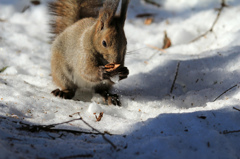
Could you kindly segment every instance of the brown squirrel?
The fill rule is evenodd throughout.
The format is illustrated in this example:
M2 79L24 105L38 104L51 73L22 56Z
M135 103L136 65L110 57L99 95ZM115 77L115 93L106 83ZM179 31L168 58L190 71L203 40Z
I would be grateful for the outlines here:
M129 71L124 65L127 41L125 35L123 27L124 27L129 0L122 0L120 14L119 16L115 16L120 0L57 0L49 4L51 14L55 17L52 23L52 30L55 36L52 46L51 71L54 83L62 89L52 91L53 94L62 98L69 99L73 98L77 89L90 90L101 95L109 105L121 105L118 95L109 92L114 83L109 79L117 74L120 80L127 78ZM110 63L120 64L120 67L111 71L107 71L106 65Z

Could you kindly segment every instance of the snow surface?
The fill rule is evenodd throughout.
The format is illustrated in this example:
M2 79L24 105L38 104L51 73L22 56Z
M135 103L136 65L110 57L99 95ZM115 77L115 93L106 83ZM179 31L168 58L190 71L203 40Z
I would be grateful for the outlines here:
M221 0L154 0L162 6L159 8L138 0L132 0L130 4L125 29L128 42L128 53L126 57L126 65L130 71L129 77L115 85L114 92L121 95L122 107L103 105L99 96L84 95L83 101L75 100L66 100L54 97L50 92L57 87L52 82L50 66L50 50L47 5L46 0L37 6L31 5L28 0L0 0L0 69L9 66L0 75L0 158L79 158L83 157L98 158L168 158L172 159L181 158L223 158L240 159L240 132L224 134L225 130L231 131L240 130L240 112L233 108L240 109L240 91L239 87L240 71L240 0L226 1L229 7L224 8L212 32L193 43L189 42L210 28L217 15L215 8L219 8ZM49 132L45 131L33 132L20 130L24 123L32 125L46 125L64 122L81 117L89 124L101 132L107 132L114 135L104 135L117 147L116 151L101 135L93 134L75 134L62 131L58 132ZM58 125L54 128L90 132L95 132L80 119L72 122ZM161 48L163 44L163 39L165 29L172 42L172 46L163 52L147 47L147 44ZM136 15L143 13L154 13L154 22L150 25L144 25L145 18L136 18ZM170 92L179 62L179 67L177 79L172 93ZM94 115L98 116L100 112L104 112L101 121L97 122ZM236 86L215 100L218 96L232 86ZM25 12L21 12L26 6L30 6Z

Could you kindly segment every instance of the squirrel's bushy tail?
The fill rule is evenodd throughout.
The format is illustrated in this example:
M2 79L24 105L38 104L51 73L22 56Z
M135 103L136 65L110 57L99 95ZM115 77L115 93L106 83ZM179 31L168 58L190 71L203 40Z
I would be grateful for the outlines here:
M79 9L80 9L78 0L56 0L56 1L49 3L49 6L50 14L54 16L54 18L51 22L51 30L54 35L57 35L64 31L66 28L76 22L79 18Z
M50 14L54 16L54 18L51 23L51 32L56 36L60 34L62 32L69 26L73 24L79 20L88 17L97 17L99 12L99 10L103 4L103 0L56 0L56 1L49 3L49 6Z

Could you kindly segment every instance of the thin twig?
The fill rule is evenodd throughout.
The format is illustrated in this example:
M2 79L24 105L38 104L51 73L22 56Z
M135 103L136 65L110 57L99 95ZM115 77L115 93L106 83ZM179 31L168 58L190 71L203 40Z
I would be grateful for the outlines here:
M148 47L153 49L158 50L155 52L145 61L146 63L150 60L158 53L159 53L159 51L165 53L167 52L165 50L151 45L147 44Z
M81 118L81 119L88 127L92 128L92 130L97 132L101 134L104 140L108 142L116 151L117 147L117 146L112 143L109 139L105 137L105 134L100 132L100 131L93 127L91 125Z
M160 51L165 53L166 51L163 49L159 48L155 46L149 45L151 44L147 44L146 43L147 47Z
M81 158L91 158L94 156L91 154L86 154L82 155L83 154L79 155L76 155L72 156L62 157L59 159L68 159Z
M166 50L165 49L169 48L171 45L171 40L168 38L167 33L165 30L164 32L163 47L161 48L154 46L153 46L149 44L147 44L147 47L154 49L161 52L166 53ZM159 53L157 52L155 53L151 56L149 58L147 61L151 59L151 58L155 56L156 53Z
M235 107L232 108L238 111L240 111L240 109L239 109Z
M155 6L157 7L161 7L161 5L151 0L144 0L145 2Z
M214 99L213 103L214 102L221 97L221 96L229 91L234 88L237 87L238 84L237 84L233 86L228 89L221 94L215 99Z
M136 15L137 18L150 17L156 15L152 13L144 13Z
M221 133L226 134L235 133L239 133L240 131L240 130L235 130L231 131L225 130Z
M218 12L217 16L212 25L211 28L201 35L189 42L191 43L196 41L205 36L210 32L213 32L214 27L218 20L221 14L223 9L228 6L225 2L225 0L222 0L221 5L221 6L218 10L217 8Z
M126 54L131 54L140 50L147 49L149 47L142 47L144 48L140 48L135 50L127 51Z
M80 118L74 119L64 122L54 124L46 125L32 125L21 122L13 121L12 122L21 124L22 126L22 127L17 129L22 130L34 132L45 131L49 132L58 131L56 132L62 131L74 133L82 133L87 134L102 135L103 139L107 142L116 150L117 148L117 146L112 143L105 135L105 133L100 132L100 131L93 127L88 123L81 117ZM96 131L95 132L86 132L74 130L60 129L54 129L52 128L58 125L66 124L75 121L77 121L80 120L94 131ZM2 118L5 119L7 118ZM98 133L94 133L96 132L97 132Z
M21 12L23 13L30 8L29 4L28 6L26 6L23 8Z
M72 120L67 122L55 124L49 125L32 125L25 123L21 122L13 121L12 122L21 124L22 126L22 127L17 129L22 130L33 132L38 132L42 131L49 132L66 132L76 134L78 133L83 134L88 134L101 135L101 133L92 132L88 131L82 131L66 129L57 129L59 128L54 129L55 126L58 125L66 123L69 123L76 120L77 119ZM78 118L77 120L79 120Z
M176 72L173 83L172 84L171 88L170 93L172 93L175 85L176 80L178 75L180 64L180 62L178 62Z
M45 129L44 131L48 131L49 130L49 132L66 132L76 134L80 133L78 134L88 134L97 135L101 135L101 133L92 132L88 131L80 131L76 130L64 129L49 129L47 130Z

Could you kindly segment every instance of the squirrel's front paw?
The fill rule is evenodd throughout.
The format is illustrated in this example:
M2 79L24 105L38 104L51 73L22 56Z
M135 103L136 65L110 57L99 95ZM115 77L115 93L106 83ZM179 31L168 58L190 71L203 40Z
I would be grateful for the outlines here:
M127 67L118 67L115 69L110 69L105 66L99 66L99 75L101 80L108 79L109 79L114 76L117 75L119 75L119 80L121 80L127 78L127 77L129 73L129 71Z
M121 67L118 72L119 72L119 80L121 80L127 78L127 77L129 73L129 71L127 67Z
M118 74L119 73L115 70L111 71L107 71L109 70L104 66L99 66L99 76L101 80L110 79L110 77L112 77Z
M100 80L110 79L110 74L106 71L104 66L99 66L99 76Z

